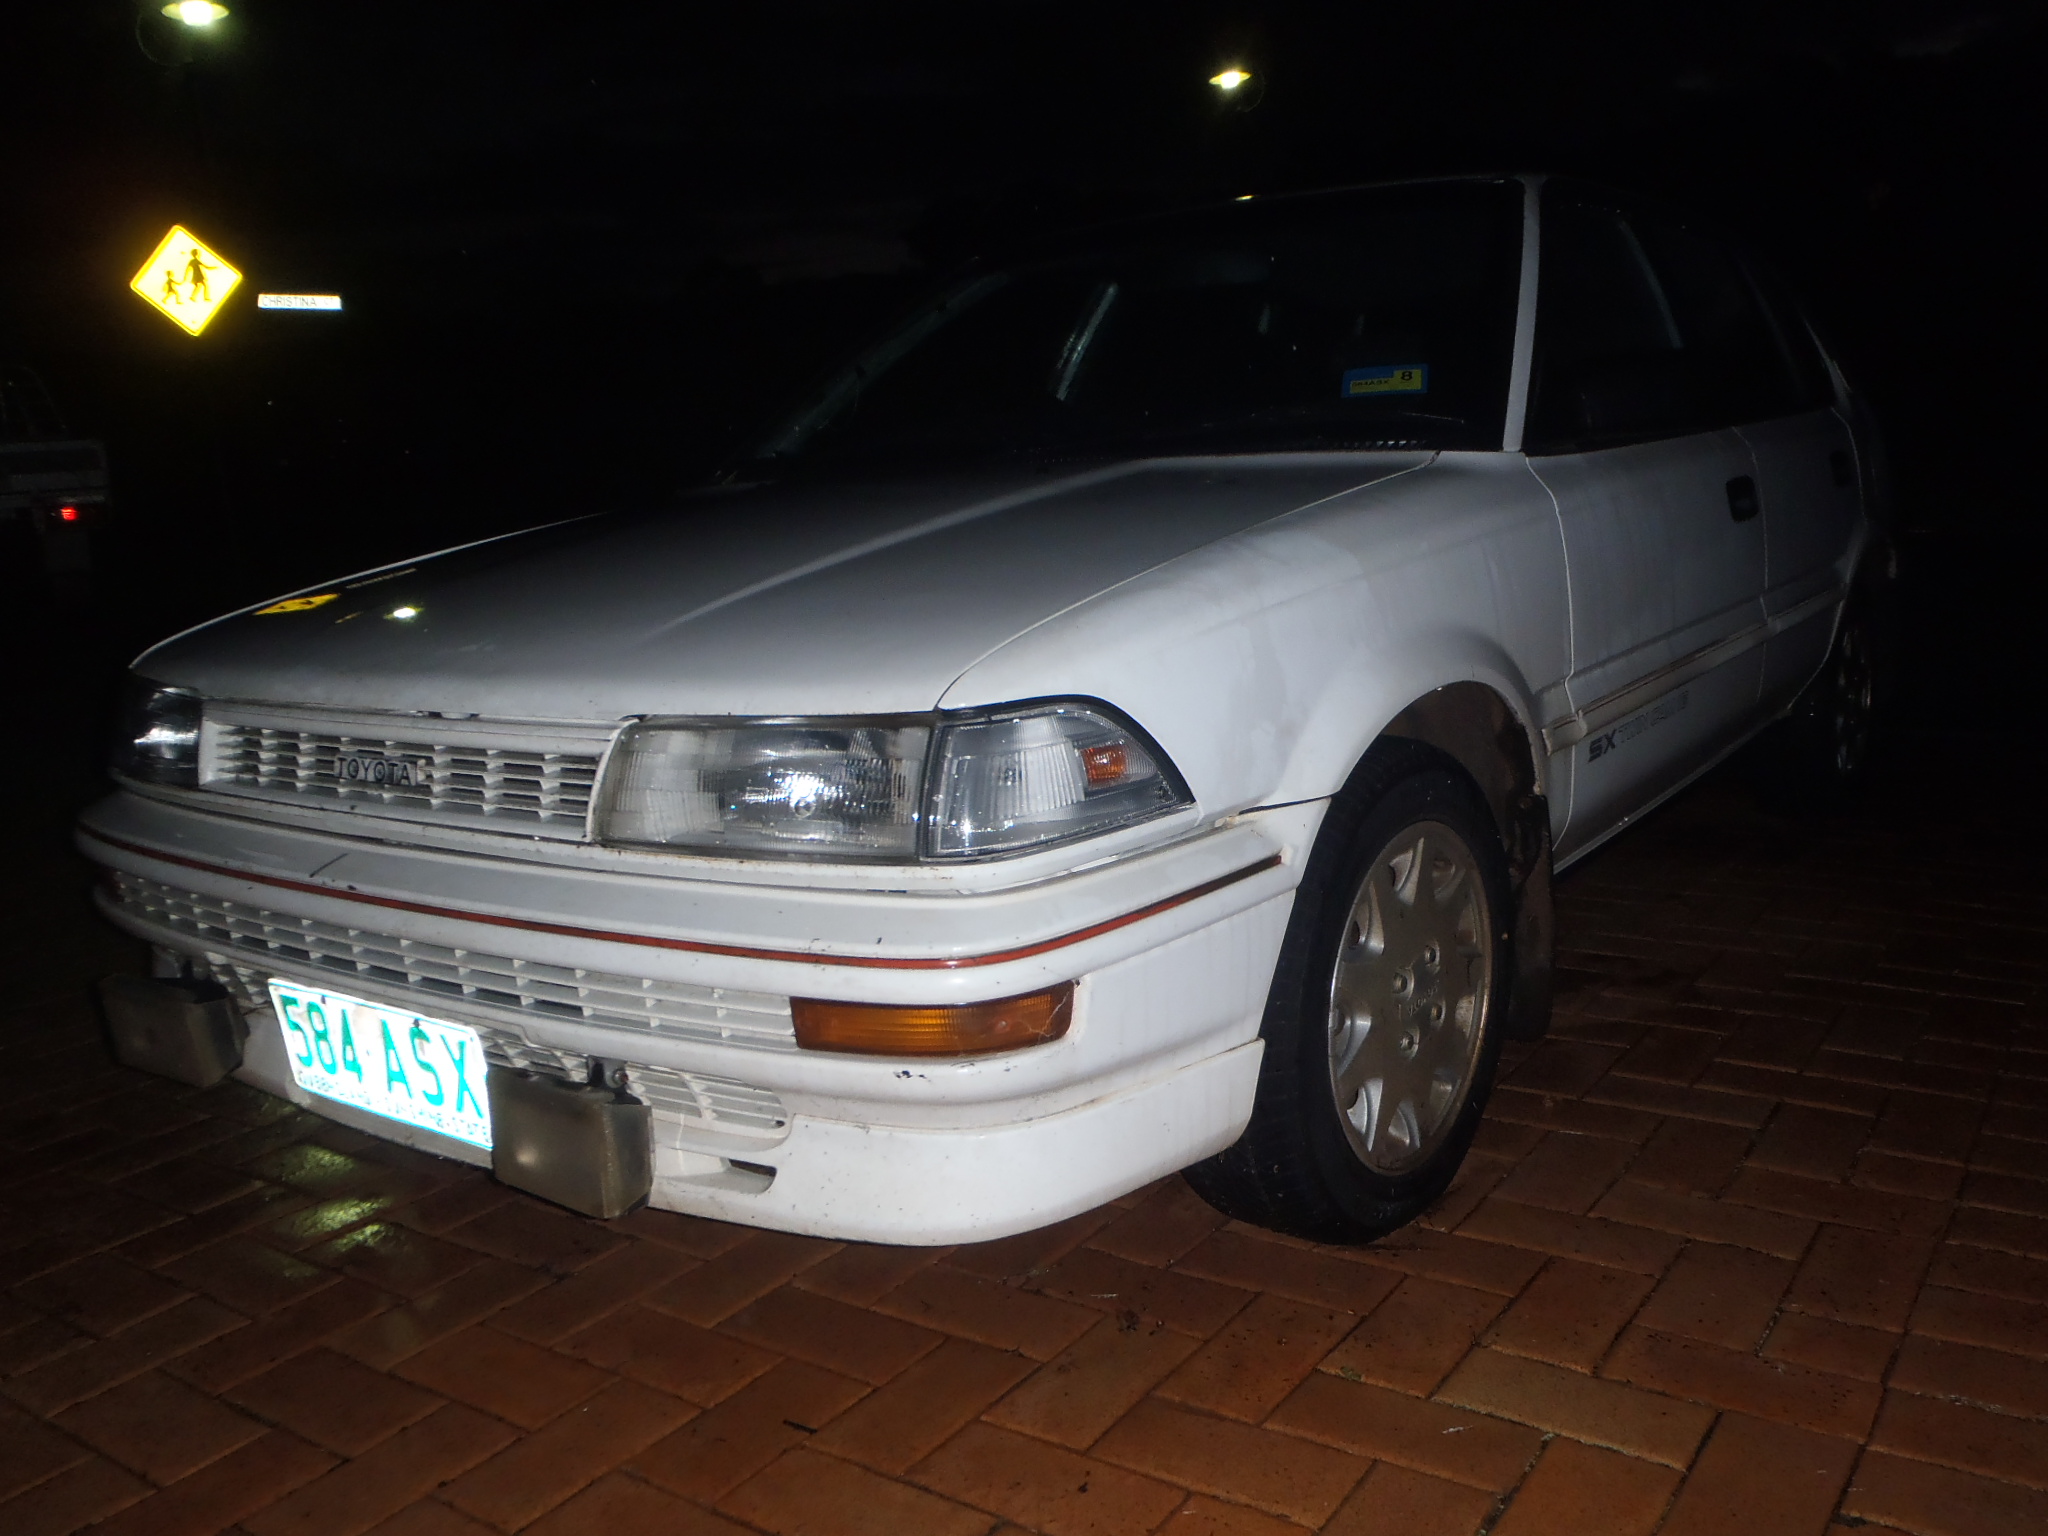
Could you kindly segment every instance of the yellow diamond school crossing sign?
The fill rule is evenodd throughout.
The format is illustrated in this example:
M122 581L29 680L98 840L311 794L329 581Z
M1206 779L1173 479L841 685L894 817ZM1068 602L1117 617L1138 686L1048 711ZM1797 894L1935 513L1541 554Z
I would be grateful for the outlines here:
M131 281L132 290L193 336L201 333L241 281L241 273L183 226L174 225Z

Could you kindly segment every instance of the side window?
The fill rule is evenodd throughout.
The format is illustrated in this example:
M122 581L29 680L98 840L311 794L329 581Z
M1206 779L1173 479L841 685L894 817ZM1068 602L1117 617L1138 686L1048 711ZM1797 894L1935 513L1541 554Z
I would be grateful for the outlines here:
M1683 342L1689 389L1707 426L1729 426L1785 415L1799 409L1799 387L1784 340L1763 308L1748 275L1725 247L1680 218L1654 213L1633 223L1661 280Z
M1705 426L1678 318L1641 241L1619 209L1553 192L1543 207L1535 369L1526 440L1531 453L1560 452L1682 434Z

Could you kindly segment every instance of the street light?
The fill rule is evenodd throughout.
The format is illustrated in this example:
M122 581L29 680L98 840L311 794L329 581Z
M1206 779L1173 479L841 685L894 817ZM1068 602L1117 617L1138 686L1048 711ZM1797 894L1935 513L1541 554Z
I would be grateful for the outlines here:
M1235 92L1251 81L1252 77L1249 72L1232 66L1209 78L1208 83L1225 93Z
M162 7L162 14L189 27L198 28L209 27L230 14L228 7L213 0L174 0Z
M175 70L194 64L197 55L229 44L238 28L228 4L217 0L135 0L135 39L140 50L153 63Z

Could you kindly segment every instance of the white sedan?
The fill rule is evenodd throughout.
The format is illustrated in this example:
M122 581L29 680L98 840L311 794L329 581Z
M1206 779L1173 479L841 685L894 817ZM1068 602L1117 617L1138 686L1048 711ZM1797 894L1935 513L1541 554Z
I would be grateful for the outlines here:
M1687 216L1595 188L1539 178L1459 179L1267 200L1113 228L970 273L829 382L716 485L673 506L557 524L330 583L197 627L140 657L112 795L81 821L111 919L155 946L157 979L107 983L117 1053L196 1083L236 1077L378 1135L494 1167L500 1178L596 1215L654 1206L831 1237L931 1244L993 1237L1063 1218L1179 1168L1225 1212L1316 1239L1363 1241L1412 1218L1446 1187L1477 1127L1503 1036L1540 1034L1548 1014L1551 877L1777 720L1788 770L1822 794L1856 774L1869 734L1871 615L1892 558L1873 521L1884 490L1864 412L1794 306L1755 263Z

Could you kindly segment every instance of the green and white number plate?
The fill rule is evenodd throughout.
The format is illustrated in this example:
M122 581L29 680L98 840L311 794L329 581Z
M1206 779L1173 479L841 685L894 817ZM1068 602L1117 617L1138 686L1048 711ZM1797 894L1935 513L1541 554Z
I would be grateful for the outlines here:
M492 1145L483 1043L476 1030L461 1024L433 1019L334 993L272 978L269 984L295 1082L308 1092L487 1149Z

